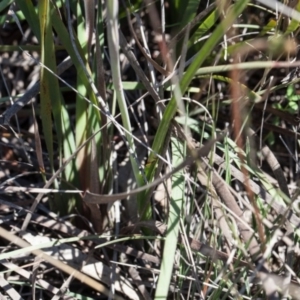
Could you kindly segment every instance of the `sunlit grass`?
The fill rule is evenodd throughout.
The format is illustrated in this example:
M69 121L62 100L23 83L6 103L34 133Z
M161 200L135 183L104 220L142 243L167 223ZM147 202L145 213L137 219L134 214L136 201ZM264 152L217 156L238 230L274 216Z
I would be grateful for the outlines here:
M296 160L298 156L296 113L297 81L285 83L271 79L282 69L299 65L290 63L290 57L296 56L294 39L299 27L298 14L289 24L284 14L277 14L273 7L267 9L249 0L230 3L215 0L208 8L202 2L181 0L165 2L119 1L40 1L37 7L32 1L4 1L0 5L1 15L9 9L13 17L8 21L19 30L25 26L30 38L17 45L0 45L0 52L4 57L13 53L35 57L34 63L39 69L39 88L27 99L26 88L20 93L1 92L0 103L24 101L11 115L9 106L4 109L1 121L6 130L15 127L14 117L30 119L31 112L26 106L33 97L37 123L34 138L23 129L15 134L22 141L40 140L34 151L25 150L28 157L39 162L37 167L31 163L41 175L40 182L28 186L28 194L32 195L36 185L45 187L45 192L33 197L32 212L37 213L36 207L41 202L52 210L46 214L62 225L62 216L72 221L66 225L74 233L65 240L60 237L69 231L62 232L47 244L29 248L18 239L17 246L26 248L0 254L3 260L27 252L40 255L45 247L72 242L89 247L91 253L105 247L104 252L96 252L95 259L101 256L105 269L112 273L98 279L104 287L88 280L88 285L112 298L131 297L118 287L119 273L130 288L132 299L202 298L211 299L270 297L272 291L266 277L282 292L283 277L273 273L285 270L285 275L298 276L292 247L298 238L294 228L299 225L298 213L292 200L297 201L297 193L293 196L288 182L297 188L295 160L282 171L280 165L290 156ZM278 230L283 228L286 232L284 239L288 246L283 263L276 269L272 254ZM62 55L71 59L73 67L70 75L55 76ZM300 290L298 285L288 282L293 298ZM257 125L257 106L260 102L265 105ZM21 228L27 229L33 216L29 212ZM277 145L279 135L284 136L287 146ZM1 233L3 238L12 241L12 236L4 229ZM62 263L54 266L69 274ZM108 248L114 243L124 250ZM86 238L96 244L81 244ZM118 252L127 253L121 262ZM149 257L140 263L142 252ZM100 234L92 237L82 230ZM123 200L121 209L113 203ZM263 16L265 21L258 20L254 14ZM7 20L0 15L0 26ZM285 105L276 103L277 95ZM52 265L52 259L45 255L45 259ZM289 272L282 266L286 263L290 268ZM49 198L49 189L56 192ZM75 236L84 233L85 239ZM282 117L274 121L274 114Z

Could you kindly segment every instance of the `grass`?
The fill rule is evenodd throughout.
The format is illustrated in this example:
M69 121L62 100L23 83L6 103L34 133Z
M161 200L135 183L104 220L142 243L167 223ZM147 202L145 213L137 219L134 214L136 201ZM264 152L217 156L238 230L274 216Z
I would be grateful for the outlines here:
M292 61L297 55L300 6L290 1L290 9L259 1L212 2L175 0L171 1L70 1L13 1L3 0L0 5L1 44L0 49L2 83L0 89L1 117L1 136L0 231L2 251L0 255L2 293L12 299L67 297L82 299L262 299L300 299L298 246L298 229L300 221L298 210L298 143L298 117L299 61Z

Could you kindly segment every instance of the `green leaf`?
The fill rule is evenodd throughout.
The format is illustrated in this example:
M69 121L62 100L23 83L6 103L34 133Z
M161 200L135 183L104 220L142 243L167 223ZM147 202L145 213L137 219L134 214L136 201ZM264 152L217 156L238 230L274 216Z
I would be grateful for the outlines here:
M52 113L51 96L51 92L52 88L51 83L55 82L55 80L48 70L42 67L41 70L40 98L41 100L41 115L43 127L43 131L48 152L49 156L50 163L52 170L54 166L53 157L53 152ZM49 2L47 1L39 1L39 16L40 22L37 24L40 24L41 38L41 60L42 64L49 68L53 71L52 58L52 49L53 45L52 38L52 28L51 26Z
M277 21L275 19L271 19L262 29L259 35L262 36L263 36L268 32L269 32L275 28L276 28L277 24Z
M290 101L288 104L287 108L286 109L287 111L293 114L294 113L298 111L298 103L293 101Z

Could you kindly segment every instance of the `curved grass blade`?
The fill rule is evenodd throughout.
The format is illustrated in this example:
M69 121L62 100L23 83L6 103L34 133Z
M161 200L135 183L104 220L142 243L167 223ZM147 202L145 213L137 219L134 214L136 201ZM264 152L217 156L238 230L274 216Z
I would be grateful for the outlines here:
M217 44L224 34L232 24L238 16L246 7L249 1L250 0L244 1L240 0L233 5L225 18L217 27L210 37L206 42L198 53L194 60L187 70L182 79L180 83L181 92L184 94L199 68L204 62L211 52L211 51ZM174 95L165 110L162 120L159 125L153 144L153 150L157 153L161 153L168 130L171 125L171 122L177 110L177 104ZM156 163L155 156L152 152L148 159L148 164L146 170L147 177L149 181L152 181L155 171Z

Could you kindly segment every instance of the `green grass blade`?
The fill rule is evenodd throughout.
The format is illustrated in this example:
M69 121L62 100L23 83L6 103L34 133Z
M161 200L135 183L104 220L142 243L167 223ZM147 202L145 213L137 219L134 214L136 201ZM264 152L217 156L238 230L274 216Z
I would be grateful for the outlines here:
M39 18L37 14L33 5L32 1L16 0L16 2L18 6L23 13L25 18L29 25L31 29L34 33L37 39L40 41L41 37L41 29L39 25L40 25ZM44 3L40 3L45 1L39 1L40 6L44 6ZM39 10L39 14L41 17L41 13Z
M118 45L119 47L119 37L117 17L118 13L118 1L113 0L108 2L107 1L108 23L108 43L111 62L112 74L113 82L116 89L116 93L124 128L129 132L131 132L131 124L123 90L122 85L120 66L120 59ZM130 155L130 159L135 178L137 182L138 186L142 186L144 182L140 174L138 163L133 155ZM135 153L135 147L134 140L131 134L126 133L126 136L130 149L129 149L131 153Z
M180 223L181 213L184 201L185 193L185 178L182 170L172 176L172 191L170 205L170 209L168 219L168 224L164 249L161 265L159 278L155 295L155 299L167 299L174 264L178 238ZM173 167L176 167L182 161L184 149L183 144L176 139L172 137L172 147Z
M188 43L188 48L195 44L204 34L216 24L217 20L219 17L219 13L217 9L216 9L211 13L210 13L208 17L203 21L197 29Z
M51 166L53 171L54 166L53 157L54 153L53 144L54 139L52 130L53 132L52 114L56 131L56 135L58 144L58 152L60 157L62 158L63 149L65 156L69 156L75 150L75 146L72 141L72 135L70 131L69 117L65 108L63 113L62 110L62 97L59 85L58 79L47 70L42 68L41 75L41 115L45 140L49 156ZM56 67L55 50L53 41L51 15L50 8L51 10L50 4L41 1L39 11L42 36L41 37L42 58L41 60L44 65L56 74ZM74 206L68 199L62 199L60 195L56 195L50 203L53 210L58 211L61 215L65 215L71 212ZM66 179L75 178L76 176L74 173L76 169L72 168L72 164L66 168Z
M85 86L84 82L81 77L77 77L77 84L76 90L80 93L76 95L76 132L75 130L76 138L76 142L77 148L84 143L88 136L88 112L89 104L82 99L81 95L87 96L88 92L88 87ZM81 188L85 190L89 188L89 178L87 170L88 159L89 153L89 145L86 145L78 154L76 159L78 167L80 180L80 184ZM77 24L77 36L86 60L88 59L87 48L87 43L85 31L85 26L82 12L80 3L78 2L75 7Z
M240 0L233 5L229 11L226 17L217 27L210 37L206 42L198 53L194 60L187 70L182 79L180 83L181 92L184 94L195 75L200 66L204 63L205 59L210 55L211 51L217 44L234 21L238 16L245 8L250 0L244 1ZM177 105L175 97L173 96L167 107L165 111L162 119L160 123L152 146L154 151L160 154L163 148L165 138L169 128L172 120L177 110ZM146 172L148 180L150 181L154 178L154 173L157 161L155 156L152 152L149 157Z
M244 1L240 0L233 5L225 18L217 27L210 37L199 52L185 74L180 84L181 90L183 94L188 87L199 67L203 64L205 60L211 52L211 48L212 50L222 38L224 34L233 23L238 16L246 7L249 1L249 0Z
M88 93L90 101L94 104L98 106L98 102L95 95L90 87L89 81L85 73L73 47L70 39L70 35L66 27L60 18L59 14L56 10L52 10L52 24L55 30L56 31L61 42L70 56L75 67L77 71L77 76L81 78L84 86L88 89ZM75 36L74 42L82 60L86 66L88 61L86 61L84 53L80 44ZM100 122L100 113L98 110L94 109L96 115ZM88 67L87 70L91 73L90 69Z
M271 19L262 29L260 33L261 36L263 36L269 32L276 29L277 23L278 22L274 19Z
M181 1L181 5L182 4L184 9L185 9L184 13L182 17L180 27L184 27L188 22L192 21L195 16L199 5L199 1L191 0L187 1ZM181 11L180 13L182 14Z
M288 35L293 32L297 30L299 28L300 22L295 19L292 19L286 30L284 34L287 35ZM298 2L294 9L298 12L300 12L300 2L298 1L296 2Z
M0 4L0 13L8 7L13 1L14 0L3 0Z
M64 157L69 157L76 151L76 147L75 138L73 133L69 114L67 110L65 105L63 104L61 109L63 137L63 143L62 145L63 149ZM60 211L61 215L70 214L74 212L75 206L79 212L81 209L81 198L77 195L68 194L70 195L65 195L59 200L63 200L63 203L60 203ZM76 187L79 187L78 169L75 160L72 160L66 167L64 171L64 176L66 180L67 186L63 181L61 187L62 189L70 187L70 184Z
M40 88L41 110L41 116L43 127L43 131L48 152L49 156L50 163L52 170L54 166L53 159L53 148L52 117L51 92L51 83L56 80L50 75L49 71L42 67L41 70L41 83ZM49 7L49 3L46 1L39 1L39 13L41 30L41 61L43 65L49 68L53 71L51 64L52 64L51 57L52 53L51 49L52 45L52 31L50 19Z

